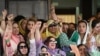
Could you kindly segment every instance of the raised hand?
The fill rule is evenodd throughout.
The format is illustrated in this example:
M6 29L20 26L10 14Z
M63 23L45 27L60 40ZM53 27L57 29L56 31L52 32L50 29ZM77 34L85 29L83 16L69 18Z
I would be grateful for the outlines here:
M2 17L1 21L2 19L1 23L1 27L3 31L5 31L6 25L5 19L7 15L7 10L5 8L2 12ZM2 32L1 36L3 34Z
M41 25L41 21L37 21L39 22L36 22L36 29L40 29Z
M55 8L52 4L51 7L51 13L55 13Z
M9 14L7 17L9 21L13 20L14 19L14 15L13 14Z
M51 15L51 19L56 20L57 22L58 19L56 13L52 12Z
M87 40L86 44L88 48L90 48L92 44L91 41L91 39L93 35L94 34L90 33L87 35Z
M58 26L58 29L60 33L64 32L62 30L62 26Z
M40 29L41 25L41 21L37 21L39 22L36 22L36 25L35 36L36 41L40 41L41 40Z
M87 40L88 41L90 41L93 35L94 34L90 33L86 36L88 37Z
M47 28L48 27L47 23L44 23L43 26L43 28Z
M7 15L7 10L5 8L2 12L3 18L4 20Z
M76 45L70 45L71 48L73 53L75 53L75 56L80 56L79 50L78 49Z
M50 11L51 9L50 14L51 19L56 20L57 20L57 17L55 12L55 8L52 4L51 7Z
M30 33L33 34L34 34L36 29L36 25L34 25L31 30Z
M46 23L44 23L40 31L42 34L44 31L48 26L48 24Z

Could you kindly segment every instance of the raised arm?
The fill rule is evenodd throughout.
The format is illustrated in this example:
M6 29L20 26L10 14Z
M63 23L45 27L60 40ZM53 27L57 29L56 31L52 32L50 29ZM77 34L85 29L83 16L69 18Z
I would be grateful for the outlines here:
M34 56L32 55L36 56L36 46L35 35L34 37L36 26L33 26L30 32L30 38L29 36L30 45L30 49L29 56Z
M14 16L11 14L9 15L8 15L7 19L8 17L8 21L6 29L4 33L3 39L3 43L5 54L8 56L12 56L13 54L13 50L12 50L10 41L12 33L12 24L11 20L12 20Z
M73 53L75 53L75 56L80 56L79 50L78 49L76 45L70 45L71 48Z
M2 12L2 17L1 24L1 28L4 32L5 31L6 25L5 19L7 15L7 10L5 8ZM3 33L2 34L3 36Z
M39 20L36 24L35 36L36 42L38 42L42 40L41 37L40 31L41 23Z
M51 6L50 13L50 19L52 19L56 21L58 21L57 16L55 12L55 8L52 4Z
M4 35L4 39L6 39L6 40L11 38L12 30L12 21L10 21L14 18L13 14L11 14L7 16L8 20L6 29Z
M48 23L44 23L41 30L40 31L41 35L48 26L47 25L47 24Z
M94 40L92 40L93 36L94 33L92 32L88 34L87 37L87 38L86 42L87 40L86 45L90 50L91 48L91 47L94 43L93 44ZM95 42L95 44L96 44L96 43Z

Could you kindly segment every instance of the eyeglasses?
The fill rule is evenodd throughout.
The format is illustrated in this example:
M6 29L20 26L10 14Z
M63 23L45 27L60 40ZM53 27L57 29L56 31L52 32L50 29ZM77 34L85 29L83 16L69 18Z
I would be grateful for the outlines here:
M28 47L26 46L20 46L19 48L21 49L26 48Z
M57 41L50 40L49 42L53 43L57 43Z

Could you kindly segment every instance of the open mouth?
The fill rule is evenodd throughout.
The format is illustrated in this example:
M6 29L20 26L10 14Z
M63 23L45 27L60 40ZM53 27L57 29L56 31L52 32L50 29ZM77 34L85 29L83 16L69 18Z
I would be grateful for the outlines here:
M55 46L54 42L53 44L52 42L51 46Z

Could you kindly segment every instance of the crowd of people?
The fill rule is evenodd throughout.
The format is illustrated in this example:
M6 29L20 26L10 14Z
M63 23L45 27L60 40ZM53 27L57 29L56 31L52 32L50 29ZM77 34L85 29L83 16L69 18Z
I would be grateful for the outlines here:
M96 16L91 17L88 22L85 20L79 20L77 24L73 23L68 23L60 21L56 15L54 7L51 7L51 10L49 19L46 21L40 20L36 18L38 17L33 16L29 18L27 18L21 15L17 15L16 18L13 14L9 14L8 15L7 10L4 9L2 12L1 22L0 27L0 43L1 41L0 48L1 56L100 56L100 14L99 14Z

